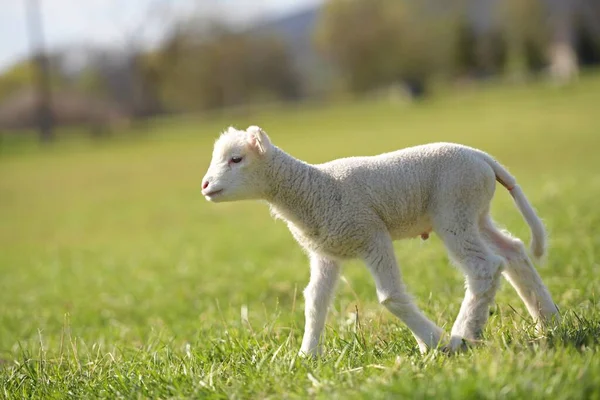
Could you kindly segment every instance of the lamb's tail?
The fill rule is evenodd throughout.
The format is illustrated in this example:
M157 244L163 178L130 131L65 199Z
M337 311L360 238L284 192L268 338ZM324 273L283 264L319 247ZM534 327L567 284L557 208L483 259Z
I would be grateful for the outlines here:
M496 176L496 180L506 188L513 198L514 202L530 228L532 237L530 248L534 257L539 260L545 255L546 249L546 232L542 221L538 216L515 179L502 165L487 154L483 153L486 161L493 170Z

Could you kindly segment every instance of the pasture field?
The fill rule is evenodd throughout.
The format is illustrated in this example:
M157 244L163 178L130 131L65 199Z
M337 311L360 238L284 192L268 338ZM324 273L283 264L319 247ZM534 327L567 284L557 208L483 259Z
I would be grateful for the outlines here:
M64 139L46 148L5 140L0 155L0 398L369 398L486 398L571 399L600 397L600 76L591 75L571 87L559 88L539 83L520 87L493 87L440 96L414 105L362 102L333 106L286 107L244 116L157 120L147 133L129 134L97 142L79 138ZM275 143L297 157L316 163L343 156L376 154L430 141L456 141L486 150L511 169L550 231L550 252L546 264L538 268L565 318L560 328L537 337L522 302L506 281L502 285L485 332L485 345L451 357L436 351L421 356L408 329L379 306L369 272L358 262L347 263L327 322L324 357L316 361L297 358L304 323L302 291L309 274L307 260L282 223L270 218L267 205L256 202L210 204L200 195L200 186L217 133L229 125L262 125ZM439 239L434 235L425 243L417 239L396 243L397 255L408 287L426 313L449 331L463 296L462 275L450 265ZM495 220L529 243L529 231L506 191L499 186L492 208Z

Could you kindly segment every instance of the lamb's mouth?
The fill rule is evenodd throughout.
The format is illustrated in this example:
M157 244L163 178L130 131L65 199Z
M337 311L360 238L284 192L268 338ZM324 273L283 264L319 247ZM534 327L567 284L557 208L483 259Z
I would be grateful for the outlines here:
M215 196L223 192L223 189L218 189L220 190L217 190L204 194L205 197L210 198Z

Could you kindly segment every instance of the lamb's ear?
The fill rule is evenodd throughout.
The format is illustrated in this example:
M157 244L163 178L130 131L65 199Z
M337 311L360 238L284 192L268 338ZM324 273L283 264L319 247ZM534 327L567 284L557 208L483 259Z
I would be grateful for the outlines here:
M257 151L260 155L264 155L270 149L271 145L270 140L268 136L260 127L256 126L249 126L246 131L249 135L249 142L251 147Z

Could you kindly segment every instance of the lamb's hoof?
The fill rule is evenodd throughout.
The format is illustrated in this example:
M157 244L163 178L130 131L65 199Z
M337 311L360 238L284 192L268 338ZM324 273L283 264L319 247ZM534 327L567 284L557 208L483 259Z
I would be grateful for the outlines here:
M322 352L320 348L315 348L308 350L300 349L298 353L298 357L305 359L310 359L314 360L318 358L321 354Z
M449 343L441 348L441 351L448 354L454 354L466 352L469 348L473 347L479 343L479 342L461 337L462 336L452 336Z
M419 350L422 355L426 354L429 350L429 347L423 343L419 342L418 344Z
M558 311L557 307L556 309L546 313L548 315L536 322L535 331L536 335L541 336L546 335L550 331L554 330L560 326L562 318Z

